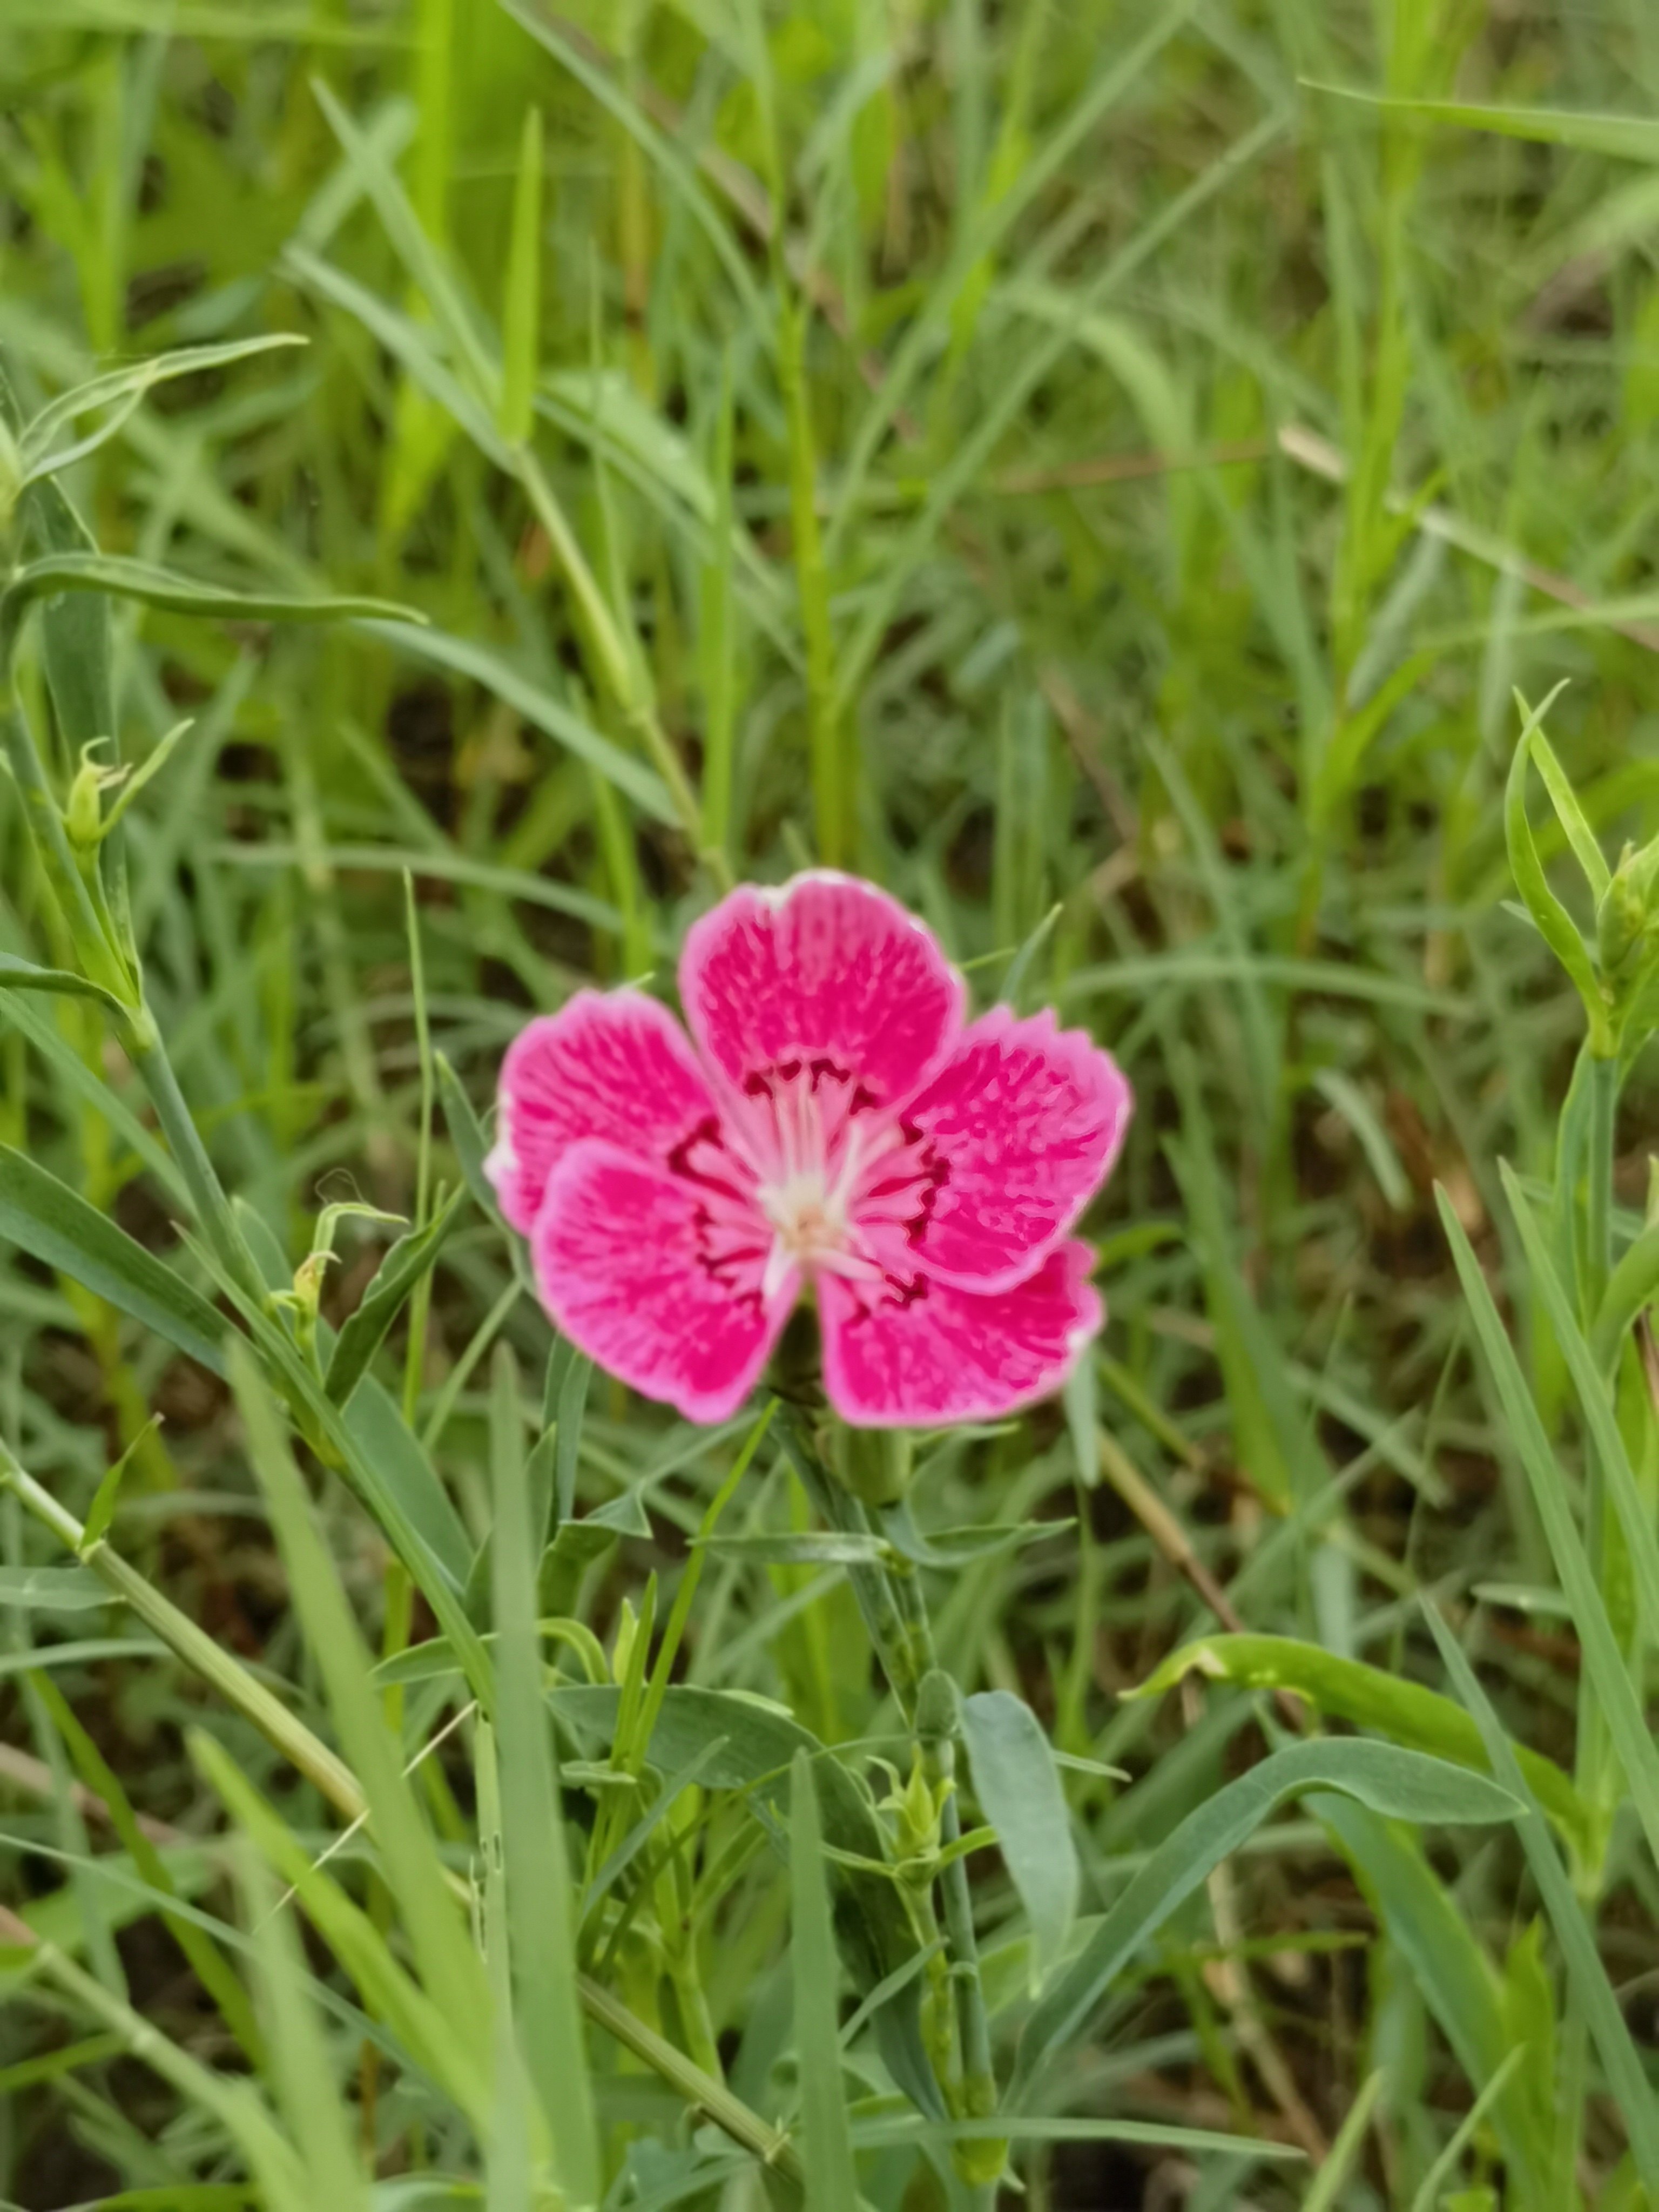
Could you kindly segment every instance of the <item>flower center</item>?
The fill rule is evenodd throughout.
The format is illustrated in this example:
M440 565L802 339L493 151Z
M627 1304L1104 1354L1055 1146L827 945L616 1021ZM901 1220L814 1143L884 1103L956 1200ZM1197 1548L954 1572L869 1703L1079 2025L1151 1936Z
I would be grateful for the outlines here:
M917 1293L906 1249L917 1243L948 1169L920 1130L884 1113L855 1076L827 1056L801 1053L748 1074L724 1126L712 1117L689 1134L668 1158L670 1170L698 1185L700 1258L707 1272L742 1297L769 1301L796 1269L807 1279L830 1274L878 1290L884 1282L901 1304Z
M759 1183L757 1199L786 1260L809 1265L840 1252L846 1244L848 1227L845 1178L840 1179L833 1188L827 1187L825 1170L819 1165L802 1169L777 1182Z

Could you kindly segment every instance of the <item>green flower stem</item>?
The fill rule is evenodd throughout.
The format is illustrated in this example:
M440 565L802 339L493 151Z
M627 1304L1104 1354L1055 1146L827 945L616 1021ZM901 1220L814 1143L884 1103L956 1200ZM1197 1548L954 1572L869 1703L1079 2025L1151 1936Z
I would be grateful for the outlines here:
M883 1671L908 1725L913 1723L917 1693L928 1664L924 1654L914 1648L896 1601L890 1576L882 1567L854 1562L847 1568L848 1580ZM863 1504L833 1475L819 1454L808 1417L790 1401L781 1399L775 1430L815 1510L829 1527L839 1532L868 1535L873 1533Z
M349 1822L367 1818L367 1801L354 1775L333 1753L242 1666L101 1540L84 1547L84 1527L24 1470L4 1444L0 1443L0 1486L9 1486L27 1510L91 1567L182 1662L207 1681L270 1741ZM578 1976L578 1995L585 2014L781 2180L793 2198L798 2196L802 2173L799 2155L788 2136L770 2125L692 2060L638 2018L612 1993L587 1976ZM454 1874L450 1881L464 1909L471 1894L463 1877Z
M1584 1274L1579 1287L1581 1311L1588 1322L1594 1322L1612 1268L1612 1209L1615 1124L1621 1067L1618 1056L1591 1058L1589 1069L1591 1088L1586 1161Z
M924 1662L913 1720L927 1781L941 1792L939 1843L948 1854L962 1833L954 1776L957 1710L956 1688L938 1665L931 1624L918 1570L907 1563L890 1572L896 1607L905 1628L905 1646ZM962 2117L981 2120L995 2113L998 2100L965 1856L948 1856L939 1879L963 2063ZM965 2181L988 2192L991 2203L1007 2154L1006 2142L968 2141L956 2147L957 2167Z
M188 1191L198 1224L238 1285L262 1304L267 1292L185 1103L141 988L135 959L117 940L94 871L91 884L83 872L35 743L11 686L10 663L16 629L0 626L0 680L6 694L0 702L0 731L8 763L24 799L25 815L37 855L58 902L85 975L119 1004L123 1041L141 1073Z
M1585 1186L1583 1241L1575 1240L1578 1260L1577 1296L1581 1313L1592 1319L1597 1312L1611 1268L1611 1218L1613 1133L1619 1085L1619 1060L1589 1054L1583 1066L1590 1087L1583 1149ZM1601 1706L1587 1676L1578 1692L1577 1780L1589 1802L1601 1808L1615 1772ZM1603 1584L1607 1545L1607 1508L1604 1468L1592 1439L1586 1439L1584 1522L1586 1550L1599 1587ZM1598 1863L1594 1875L1599 1889L1602 1870ZM1566 1203L1572 1206L1575 1195L1569 1185Z
M927 1606L917 1571L892 1552L890 1565L849 1565L847 1572L884 1675L915 1741L926 1779L932 1784L955 1781L956 1691L939 1668ZM998 2098L965 1861L957 1856L948 1863L939 1879L963 2073L959 2081L940 2075L940 2085L957 2117L983 2118L996 2112ZM828 1525L840 1533L872 1534L866 1507L831 1474L813 1441L810 1424L799 1407L782 1401L776 1431L813 1505ZM957 2169L972 2187L976 2208L992 2206L1007 2147L1000 2142L974 2141L957 2147ZM955 1788L945 1792L939 1816L939 1848L946 1850L962 1834Z
M1620 1074L1619 1056L1596 1051L1593 1040L1580 1071L1591 1086L1583 1149L1585 1182L1583 1240L1573 1239L1578 1259L1577 1304L1588 1324L1595 1319L1611 1270L1613 1156ZM1592 1862L1573 1855L1575 1882L1594 1921L1605 1884L1606 1844L1612 1808L1606 1802L1616 1770L1599 1700L1585 1669L1579 1686L1575 1779L1597 1818L1599 1842ZM1577 1978L1569 1977L1563 2009L1559 2076L1563 2120L1557 2166L1562 2185L1571 2189L1578 2162L1589 2069L1589 2032ZM1585 1532L1587 1553L1598 1587L1604 1587L1608 1514L1603 1466L1593 1439L1585 1437ZM1576 1212L1575 1194L1570 1184L1564 1196L1570 1212Z

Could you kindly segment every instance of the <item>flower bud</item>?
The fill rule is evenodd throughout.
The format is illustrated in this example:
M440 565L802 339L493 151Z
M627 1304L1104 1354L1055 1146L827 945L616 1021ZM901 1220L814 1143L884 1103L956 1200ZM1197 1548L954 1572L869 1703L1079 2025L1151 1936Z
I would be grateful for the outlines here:
M102 793L106 774L99 769L85 757L71 786L65 813L65 823L70 843L82 851L92 851L100 842L103 835Z
M902 1431L849 1428L842 1433L832 1464L843 1486L865 1504L877 1509L898 1504L907 1492L911 1470L910 1439Z
M623 1685L627 1678L639 1632L639 1620L629 1599L624 1597L622 1601L611 1659L612 1677L618 1686Z
M931 1668L921 1680L917 1695L915 1727L917 1736L924 1743L948 1741L955 1735L958 1723L958 1703L957 1689L951 1678L939 1668Z
M1627 845L1606 892L1599 902L1596 917L1597 952L1603 976L1613 978L1631 961L1644 939L1659 932L1659 908L1655 902L1656 877L1659 875L1659 839L1639 853Z

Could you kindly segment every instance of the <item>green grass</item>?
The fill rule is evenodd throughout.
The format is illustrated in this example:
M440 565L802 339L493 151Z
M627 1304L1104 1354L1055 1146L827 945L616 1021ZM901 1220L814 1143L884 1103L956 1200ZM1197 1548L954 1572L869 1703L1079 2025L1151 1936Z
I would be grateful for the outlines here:
M1105 0L806 9L469 0L9 0L0 45L0 362L9 386L0 876L0 2203L27 2207L846 2208L1626 2208L1659 2200L1652 1978L1659 1967L1659 1782L1648 1733L1659 1569L1649 1178L1656 993L1639 846L1657 833L1659 18L1640 0L1525 12L1470 0ZM1125 1160L1089 1221L1111 1322L1063 1406L921 1447L907 1515L854 1501L787 1399L710 1432L679 1425L555 1343L480 1175L497 1062L521 1022L586 983L672 978L683 931L728 885L823 860L870 875L929 921L984 1004L1052 1005L1113 1048L1139 1096Z

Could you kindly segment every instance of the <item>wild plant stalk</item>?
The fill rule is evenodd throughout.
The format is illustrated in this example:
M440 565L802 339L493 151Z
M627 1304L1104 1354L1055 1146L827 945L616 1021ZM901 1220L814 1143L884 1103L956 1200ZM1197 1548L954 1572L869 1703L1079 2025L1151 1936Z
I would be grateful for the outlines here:
M952 2032L927 2039L936 2075L950 2110L961 2119L984 2120L996 2112L998 2095L965 1858L955 1850L962 1833L957 1790L957 1692L939 1666L932 1623L918 1569L889 1546L884 1561L849 1566L849 1579L889 1687L912 1735L915 1767L931 1796L931 1814L937 1826L936 1850L945 1861L936 1878L943 1911L944 1951L933 1992ZM830 1529L866 1538L876 1533L865 1504L842 1474L831 1469L800 1407L784 1401L777 1426L790 1461L815 1509ZM968 2139L955 2148L959 2172L980 2205L991 2206L1007 2152L1004 2142ZM898 1437L842 1434L841 1445L853 1454L868 1451L889 1462L905 1443ZM931 1894L924 1904L929 1936L937 1929Z
M1516 695L1523 725L1509 778L1504 819L1511 868L1530 917L1581 997L1588 1030L1559 1124L1555 1167L1556 1250L1565 1255L1577 1320L1592 1342L1601 1332L1603 1304L1613 1273L1614 1139L1622 1074L1650 1037L1659 975L1659 837L1640 853L1627 846L1616 871L1611 869L1542 726L1548 705L1531 709ZM1618 1755L1606 1705L1607 1684L1586 1663L1579 1684L1575 1778L1594 1819L1594 1849L1573 1869L1592 1924L1598 1922L1607 1889L1607 1849L1620 1796L1641 1785ZM1584 1449L1583 1547L1597 1601L1611 1625L1629 1613L1630 1547L1608 1492L1607 1428L1597 1436L1596 1407L1586 1398L1579 1423ZM1584 2137L1597 1989L1581 1974L1569 1977L1563 2016L1559 2104L1563 2121L1558 2148L1558 2185L1571 2191ZM1528 769L1536 765L1565 840L1586 882L1595 919L1587 936L1553 890L1540 861L1526 808ZM1619 1349L1594 1379L1617 1446ZM1644 1703L1643 1634L1621 1638L1633 1700ZM1534 1326L1550 1327L1540 1288ZM1656 1408L1645 1401L1645 1421L1651 1425Z

